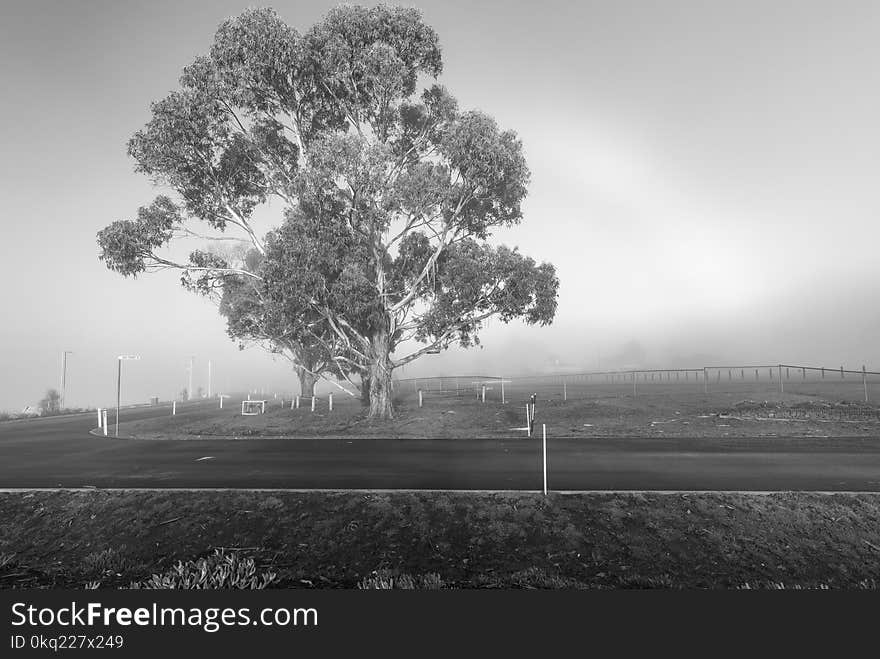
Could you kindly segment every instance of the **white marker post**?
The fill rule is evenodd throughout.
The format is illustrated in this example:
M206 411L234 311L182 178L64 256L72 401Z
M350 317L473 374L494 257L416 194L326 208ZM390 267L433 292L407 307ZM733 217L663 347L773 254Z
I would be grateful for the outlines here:
M784 382L782 376L782 368L781 364L779 365L778 366L778 370L780 389L780 393L784 393Z
M331 411L332 413L333 407L333 395L331 391L328 395L328 399L329 411Z
M505 397L504 380L502 376L501 383L501 392L502 404L506 403Z
M176 401L173 401L172 404L172 416L176 415Z
M102 429L102 409L98 408L97 412L98 418L98 429Z
M298 394L295 399L296 405L296 409L299 409L300 405L300 397Z
M865 365L863 365L862 370L863 380L863 384L865 401L867 404L868 400L868 392L866 374L866 369Z
M419 402L419 407L421 408L423 405L423 394L421 389L418 390Z
M485 403L485 397L486 389L485 385L482 385L481 390L481 402L484 403Z
M104 435L107 436L108 434L108 426L107 409L102 409L103 415L103 427Z
M315 396L313 395L311 399L311 411L314 412L315 410Z
M567 384L564 378L563 379L563 398L564 402L567 401Z
M542 424L543 440L543 490L545 497L548 493L547 461L547 445L546 428L546 424Z
M531 438L531 422L530 409L530 405L528 402L526 405L526 412L527 422L526 424L527 436Z

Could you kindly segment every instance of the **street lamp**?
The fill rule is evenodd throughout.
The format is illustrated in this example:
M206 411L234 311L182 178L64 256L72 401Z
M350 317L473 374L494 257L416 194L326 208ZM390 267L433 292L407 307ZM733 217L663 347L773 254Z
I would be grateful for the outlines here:
M119 419L120 411L121 389L121 364L123 360L140 360L140 355L120 355L118 358L118 367L117 390L116 424L116 429L115 434L118 438L119 432Z
M62 378L61 387L61 397L60 406L61 410L65 409L66 389L66 380L67 358L67 354L74 354L72 351L66 350L63 353Z
M194 360L194 356L191 356L189 361L188 374L189 375L187 393L187 400L193 400L193 382Z

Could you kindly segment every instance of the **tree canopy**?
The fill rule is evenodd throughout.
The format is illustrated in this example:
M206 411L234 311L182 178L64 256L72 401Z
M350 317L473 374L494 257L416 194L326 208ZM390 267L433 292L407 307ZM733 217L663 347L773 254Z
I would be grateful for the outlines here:
M302 35L268 9L250 9L220 25L209 53L183 69L179 89L152 105L152 118L128 143L138 171L175 192L176 200L164 195L138 211L136 219L116 221L98 234L106 266L128 277L159 268L180 268L185 285L205 294L217 294L233 338L264 339L287 350L301 367L310 353L313 365L343 378L356 373L369 388L371 415L391 416L391 371L429 351L477 344L483 321L494 316L506 323L518 317L531 324L549 324L555 315L558 284L554 267L488 241L494 229L519 224L530 175L518 137L478 110L460 110L454 97L434 80L443 72L438 37L415 8L340 6ZM246 257L230 260L210 251L194 250L186 262L176 262L160 253L174 238L200 236L187 225L199 221L217 238L241 240L250 248ZM261 237L254 228L253 213L267 203L283 209L280 226ZM418 344L409 354L398 354L401 346Z

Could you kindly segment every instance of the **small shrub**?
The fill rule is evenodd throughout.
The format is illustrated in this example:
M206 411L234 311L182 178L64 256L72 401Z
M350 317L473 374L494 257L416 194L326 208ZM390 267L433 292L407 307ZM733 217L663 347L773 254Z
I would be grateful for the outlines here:
M84 585L84 589L87 590L95 590L99 589L101 585L101 581L90 581L85 584Z
M264 589L276 580L277 576L274 572L265 572L258 574L253 558L243 558L236 552L227 554L222 550L216 550L213 554L195 561L179 562L165 573L153 575L145 581L132 583L129 588L138 589L234 589L248 590L253 589Z
M131 565L130 561L120 551L125 549L124 544L118 549L110 547L101 551L90 553L83 558L83 566L86 572L93 574L122 573L130 569Z
M433 573L418 575L414 577L405 573L396 575L388 569L374 571L358 583L358 588L366 590L373 589L438 590L446 587L439 574Z

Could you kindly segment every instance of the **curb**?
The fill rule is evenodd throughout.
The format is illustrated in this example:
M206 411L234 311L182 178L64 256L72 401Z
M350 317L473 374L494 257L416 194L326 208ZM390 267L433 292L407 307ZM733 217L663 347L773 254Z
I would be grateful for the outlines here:
M346 494L351 493L376 494L450 494L454 495L487 494L521 495L526 494L543 495L542 490L442 489L422 489L404 488L400 489L364 488L341 489L337 488L261 488L203 487L109 487L83 486L81 487L64 487L0 488L0 494L10 494L36 492L103 492L112 493L123 492L146 493L175 492L209 492L304 493ZM880 491L843 490L837 491L811 490L780 490L776 491L740 490L565 490L551 491L549 495L574 496L619 495L628 496L655 495L662 496L713 495L744 495L762 497L777 495L790 495L805 494L825 496L880 496Z

